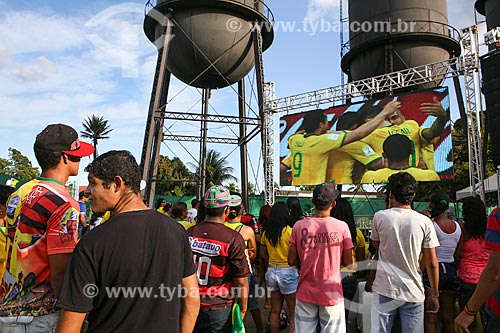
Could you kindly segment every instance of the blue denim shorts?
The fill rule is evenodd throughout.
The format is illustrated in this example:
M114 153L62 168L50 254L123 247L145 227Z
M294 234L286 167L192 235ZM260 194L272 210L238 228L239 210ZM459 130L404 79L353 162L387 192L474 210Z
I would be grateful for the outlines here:
M458 291L460 288L459 280L457 276L457 269L454 263L447 263L439 262L439 291L445 290L450 291ZM423 278L424 285L428 290L430 287L430 283L428 277L425 272Z
M267 288L273 291L278 291L284 295L289 295L295 293L296 291L299 279L299 274L297 268L293 267L287 268L273 268L269 267L266 273L266 282Z

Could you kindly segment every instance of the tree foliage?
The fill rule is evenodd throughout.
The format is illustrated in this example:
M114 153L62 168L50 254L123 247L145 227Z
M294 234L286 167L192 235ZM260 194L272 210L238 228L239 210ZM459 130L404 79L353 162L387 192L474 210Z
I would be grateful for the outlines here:
M9 175L28 181L32 179L36 178L40 176L40 172L38 168L33 166L30 160L18 150L13 148L9 148L9 159L0 158L0 173Z
M223 184L228 181L237 181L237 178L232 175L234 169L228 165L227 159L221 157L221 153L214 150L208 150L207 154L206 163L206 187L216 185ZM195 173L198 175L200 170L199 166L192 163L188 164L195 169Z
M195 195L196 181L196 177L184 164L178 157L171 159L165 156L160 156L158 164L158 172L156 188L156 193L162 195L190 196Z
M107 139L109 138L108 134L113 130L108 123L108 120L106 120L101 116L92 115L87 117L82 124L85 130L80 132L83 138L87 138L92 140L95 149L93 154L94 160L98 156L97 149L98 141L102 139Z

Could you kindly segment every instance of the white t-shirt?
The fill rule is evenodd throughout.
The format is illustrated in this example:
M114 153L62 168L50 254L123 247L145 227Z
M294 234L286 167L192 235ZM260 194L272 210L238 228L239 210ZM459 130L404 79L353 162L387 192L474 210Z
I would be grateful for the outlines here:
M376 276L372 289L379 294L390 298L408 302L421 302L425 300L423 283L419 263L419 258L423 248L434 248L440 245L432 222L429 218L411 209L392 208L375 213L373 220L371 239L379 242L379 258Z
M197 209L193 208L192 208L188 210L187 217L186 216L187 221L192 223L195 219L197 215Z

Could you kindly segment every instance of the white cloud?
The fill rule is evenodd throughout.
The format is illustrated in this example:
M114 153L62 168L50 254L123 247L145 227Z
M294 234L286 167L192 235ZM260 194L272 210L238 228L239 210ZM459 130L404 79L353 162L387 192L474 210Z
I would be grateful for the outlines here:
M137 6L133 4L85 16L70 16L70 11L60 14L48 10L14 11L6 5L0 14L0 110L2 118L0 157L6 157L8 147L19 149L36 164L32 150L34 138L47 124L61 122L72 126L79 131L83 129L82 122L87 116L94 114L105 117L114 130L110 135L110 139L101 141L98 147L100 153L113 149L128 149L140 160L149 103L156 64L157 52L155 46L147 40L142 29L143 13L143 2ZM172 78L168 99L168 110L200 113L201 105L199 92ZM237 95L228 89L214 91L212 103L219 113L237 114ZM200 124L196 122L168 121L167 125L177 134L198 136ZM194 162L178 143L168 142L162 145L162 154L173 155L166 147L174 147L175 154L188 161ZM224 124L215 124L211 136L223 136L230 132ZM82 163L78 181L86 183L83 167L89 162L86 158ZM184 144L198 159L198 144ZM219 146L215 148L223 152L236 147ZM125 7L131 11L122 11Z
M82 39L81 22L77 17L68 18L52 12L10 11L5 11L0 17L0 41L14 54L19 54L35 52L42 52L65 51L82 45L85 41Z
M322 18L329 18L329 19L333 18L338 19L339 0L309 0L307 8L307 12L305 20L310 22L314 22ZM347 17L347 12L343 14Z

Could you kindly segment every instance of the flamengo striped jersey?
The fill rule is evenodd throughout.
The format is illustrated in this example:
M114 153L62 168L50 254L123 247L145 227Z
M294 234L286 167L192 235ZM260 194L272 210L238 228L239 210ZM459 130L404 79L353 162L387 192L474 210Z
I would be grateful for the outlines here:
M243 238L239 233L221 223L204 221L189 229L187 232L193 255L193 259L196 266L202 307L212 307L216 309L232 303L235 295L232 294L233 278L249 277L251 271L248 257L245 250L246 248Z
M7 231L7 258L5 270L0 290L0 316L15 316L19 315L34 316L44 315L56 311L55 305L56 299L51 284L49 255L71 254L77 242L77 223L79 215L79 206L77 202L67 191L63 185L49 179L36 179L25 184L10 196L6 211L7 219L6 223Z
M493 210L488 219L487 229L485 237L485 248L489 250L500 252L500 207ZM486 303L486 310L488 314L492 316L498 320L500 320L500 287L497 287L493 294L489 297Z

